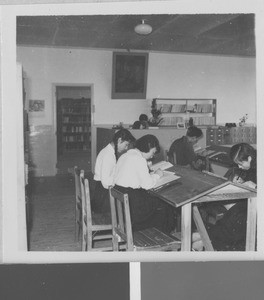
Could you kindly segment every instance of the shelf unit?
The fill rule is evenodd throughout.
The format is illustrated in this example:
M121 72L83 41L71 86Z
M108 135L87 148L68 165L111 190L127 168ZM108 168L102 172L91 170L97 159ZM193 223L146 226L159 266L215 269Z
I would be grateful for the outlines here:
M58 124L60 124L58 127L58 142L59 154L70 151L81 151L90 150L91 146L91 118L90 103L90 99L85 98L77 99L73 99L63 98L58 101Z
M159 126L176 126L180 124L189 124L191 117L195 126L214 125L216 124L216 99L187 99L165 98L155 98L152 102L152 109L160 110L162 120L159 124Z

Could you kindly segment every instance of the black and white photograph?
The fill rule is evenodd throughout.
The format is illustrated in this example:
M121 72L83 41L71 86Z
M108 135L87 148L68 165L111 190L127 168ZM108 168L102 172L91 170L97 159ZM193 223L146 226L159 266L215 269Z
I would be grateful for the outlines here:
M16 123L10 126L10 131L16 133L13 152L16 156L15 188L4 189L4 195L10 194L13 203L4 202L3 218L6 229L9 223L14 232L13 238L9 240L7 230L3 232L4 250L13 249L5 255L18 259L49 259L49 253L57 257L89 259L140 261L151 258L166 260L180 260L186 255L187 259L216 260L226 257L232 259L250 259L252 254L258 256L262 245L257 224L263 222L257 195L257 127L258 100L257 53L260 14L254 9L183 9L170 1L170 9L162 8L157 0L156 10L115 3L116 12L104 5L73 4L69 5L31 5L28 11L24 5L17 9L6 5L2 19L4 47L2 53L3 75L9 64L3 59L11 55L10 71L3 80L3 122L4 126L3 139L7 138L5 131L11 104L6 100L9 92L18 96L10 99L15 103ZM3 159L3 182L7 183L13 171ZM16 222L11 225L12 204L16 206L12 216ZM9 153L5 144L2 155ZM42 117L37 116L36 112L42 112ZM39 108L31 110L36 103ZM9 37L7 26L12 33Z

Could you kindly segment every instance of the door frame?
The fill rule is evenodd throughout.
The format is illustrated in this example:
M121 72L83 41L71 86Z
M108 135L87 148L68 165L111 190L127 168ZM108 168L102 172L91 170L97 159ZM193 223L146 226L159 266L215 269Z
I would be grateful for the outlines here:
M53 106L52 104L53 113L52 111L53 117L53 132L55 136L55 141L56 161L56 165L58 162L58 151L57 146L58 148L57 141L57 98L56 91L57 87L85 87L90 88L91 94L90 108L91 112L91 149L92 147L92 143L94 139L93 137L94 117L94 85L92 84L86 83L88 84L80 83L52 83L52 96ZM92 159L92 155L91 153L91 157ZM91 151L92 153L92 148Z

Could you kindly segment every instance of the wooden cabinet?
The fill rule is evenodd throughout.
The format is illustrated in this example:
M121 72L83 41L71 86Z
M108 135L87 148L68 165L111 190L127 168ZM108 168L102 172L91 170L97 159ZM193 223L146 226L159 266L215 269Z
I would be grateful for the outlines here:
M230 131L231 129L227 127L219 126L211 127L211 126L207 128L206 140L206 144L209 145L217 145L230 144Z
M252 144L256 144L256 127L248 126L238 127L234 127L230 128L222 126L209 126L211 127L207 127L206 140L206 144L209 145L221 145L230 144L243 143L241 142Z
M58 143L58 151L60 155L68 151L85 150L89 150L91 146L91 122L90 99L83 98L79 99L70 99L67 98L58 100L57 110L58 112L57 117L58 129L57 133Z
M155 98L152 102L152 109L160 110L161 114L160 117L162 120L159 124L159 126L178 126L181 124L189 124L193 121L193 125L197 126L212 125L216 125L216 99L184 99L162 98Z

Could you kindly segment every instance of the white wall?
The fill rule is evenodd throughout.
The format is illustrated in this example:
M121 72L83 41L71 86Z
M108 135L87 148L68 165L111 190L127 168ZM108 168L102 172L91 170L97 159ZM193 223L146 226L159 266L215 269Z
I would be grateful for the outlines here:
M142 113L150 114L151 99L156 97L173 98L217 98L217 123L237 122L245 113L249 113L248 123L256 123L256 67L254 58L225 57L208 55L202 55L153 53L149 53L149 63L147 93L147 99L123 100L111 100L112 51L75 49L28 47L17 47L17 59L23 66L26 78L27 99L39 100L44 99L46 103L46 108L44 116L30 117L30 124L35 126L42 125L48 125L47 132L53 134L51 129L56 127L54 120L54 92L52 88L53 84L68 84L93 85L92 92L95 108L93 119L95 124L115 124L120 122L132 124L138 117ZM51 152L46 150L35 157L37 168L41 169L41 175L54 175L56 162L56 148L54 144L57 140L49 134L49 141Z
M221 56L202 55L150 53L147 92L147 100L111 100L112 51L72 49L63 49L28 47L17 47L17 60L22 63L28 82L28 99L44 99L47 103L46 117L35 120L35 124L52 124L52 83L67 83L94 84L94 97L95 111L94 120L95 124L112 124L121 122L128 123L133 123L141 112L149 112L149 103L152 98L159 97L186 98L216 98L218 107L217 116L218 123L235 122L246 113L250 114L248 122L256 123L256 67L254 58L225 57Z
M249 116L248 122L252 123L256 123L256 72L255 59L251 58L225 57L205 55L155 54L150 54L148 90L147 93L148 98L160 97L175 98L213 98L217 99L217 123L235 122L238 123L239 119L247 112Z

